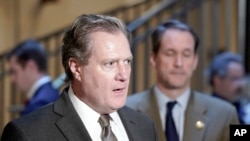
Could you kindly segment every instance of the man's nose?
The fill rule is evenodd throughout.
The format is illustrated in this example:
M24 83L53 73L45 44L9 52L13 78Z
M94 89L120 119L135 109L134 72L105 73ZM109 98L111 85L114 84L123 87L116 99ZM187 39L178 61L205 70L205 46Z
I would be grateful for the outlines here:
M130 67L125 65L119 65L117 69L117 71L116 80L123 81L127 81L129 79L130 75Z
M183 64L183 57L179 55L178 57L178 55L175 57L174 64L176 67L181 67Z

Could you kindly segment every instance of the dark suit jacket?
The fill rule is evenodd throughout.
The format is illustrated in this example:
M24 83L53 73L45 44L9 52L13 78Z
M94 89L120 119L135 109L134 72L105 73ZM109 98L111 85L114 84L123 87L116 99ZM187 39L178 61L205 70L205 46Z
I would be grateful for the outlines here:
M21 115L25 115L30 113L37 109L50 103L55 101L59 96L59 91L54 88L53 87L51 82L48 82L38 88L34 95L29 101L27 105L25 107L24 111L21 112Z
M238 124L237 114L235 108L230 104L224 101L196 92L191 92L187 107L185 114L184 133L183 137L183 141L229 141L229 124ZM127 106L128 106L136 110L149 116L155 123L159 141L166 141L160 117L159 110L153 88L152 89L139 93L135 94L131 96L127 99ZM200 129L196 126L197 121L201 121L205 124L204 128Z
M35 111L30 114L10 122L4 129L2 137L2 141L92 141L85 127L73 106L70 100L66 91L64 91L61 97L53 104L48 105L39 110ZM153 122L148 118L133 110L127 107L125 107L117 111L122 121L128 135L130 141L156 141L156 134Z

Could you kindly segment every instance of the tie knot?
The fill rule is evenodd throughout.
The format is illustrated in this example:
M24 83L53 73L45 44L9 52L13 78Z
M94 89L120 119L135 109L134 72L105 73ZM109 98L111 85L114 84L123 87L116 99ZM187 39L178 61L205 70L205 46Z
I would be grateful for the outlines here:
M167 109L168 111L172 111L173 108L177 102L178 101L171 101L167 103Z
M110 119L110 116L107 114L102 114L99 119L99 122L102 128L109 126L110 126L110 121L109 123Z
M112 118L108 115L110 114L102 114L99 119L99 122L102 128L101 137L102 141L118 141L113 132L112 131L110 124L110 119Z

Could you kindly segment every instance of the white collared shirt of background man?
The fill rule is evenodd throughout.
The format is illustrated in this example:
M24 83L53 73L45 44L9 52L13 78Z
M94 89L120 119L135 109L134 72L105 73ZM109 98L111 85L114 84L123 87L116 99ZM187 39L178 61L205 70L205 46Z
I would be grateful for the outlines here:
M156 98L160 112L160 116L162 123L163 130L165 131L165 123L167 110L166 108L166 104L170 101L177 101L177 103L174 107L172 113L173 113L173 117L178 135L179 135L179 140L181 141L183 140L185 115L185 111L186 111L188 100L190 96L191 89L189 88L182 94L176 99L171 99L162 93L157 86L154 86L154 93L156 94Z

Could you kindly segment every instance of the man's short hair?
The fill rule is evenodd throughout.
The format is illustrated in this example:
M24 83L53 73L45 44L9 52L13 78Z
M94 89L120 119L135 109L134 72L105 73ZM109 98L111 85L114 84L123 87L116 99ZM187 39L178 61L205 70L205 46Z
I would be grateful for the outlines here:
M161 24L158 26L156 28L153 32L152 35L152 42L153 46L152 51L154 54L157 54L159 50L161 44L162 36L167 30L173 29L183 31L189 32L193 37L195 44L194 49L195 53L197 53L199 42L199 38L198 36L191 27L187 24L178 20L171 19L171 20L166 21L165 23Z
M37 41L33 39L29 39L20 43L13 48L7 55L7 59L9 60L13 57L15 57L17 58L17 62L24 68L29 60L33 60L37 66L40 72L46 72L47 70L47 53L43 46Z

